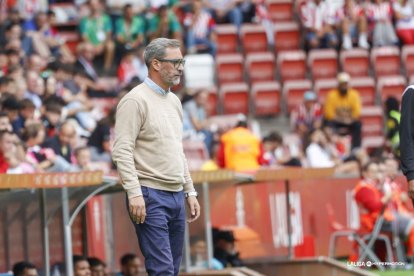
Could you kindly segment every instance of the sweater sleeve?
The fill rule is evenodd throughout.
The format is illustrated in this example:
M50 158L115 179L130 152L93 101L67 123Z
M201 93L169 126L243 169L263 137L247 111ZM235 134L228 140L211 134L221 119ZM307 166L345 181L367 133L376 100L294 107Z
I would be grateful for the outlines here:
M142 122L142 119L140 115L138 102L131 99L123 99L117 107L115 129L115 138L112 155L113 160L117 168L123 187L127 193L129 198L130 198L142 195L139 181L134 159L134 151L137 137L138 137Z
M190 192L195 191L195 190L191 176L188 165L187 159L184 156L184 176L185 182L183 186L184 192L186 193Z
M402 170L408 181L413 180L414 178L414 132L413 134L414 128L414 87L409 87L405 92L402 99L401 115L400 130L400 144L401 162L401 166Z

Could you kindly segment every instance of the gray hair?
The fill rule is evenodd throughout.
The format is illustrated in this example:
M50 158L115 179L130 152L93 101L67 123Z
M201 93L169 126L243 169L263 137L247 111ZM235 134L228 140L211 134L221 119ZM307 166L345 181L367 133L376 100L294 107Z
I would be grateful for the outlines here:
M165 53L167 48L180 48L181 44L179 40L173 39L162 38L159 38L152 40L149 45L145 48L144 55L144 59L146 64L149 69L150 65L153 59L161 59L165 57L166 53Z

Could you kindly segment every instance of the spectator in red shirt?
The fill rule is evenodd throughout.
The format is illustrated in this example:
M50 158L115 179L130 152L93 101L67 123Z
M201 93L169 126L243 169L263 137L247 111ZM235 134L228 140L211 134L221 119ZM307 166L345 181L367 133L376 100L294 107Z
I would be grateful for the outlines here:
M9 166L8 158L6 153L11 151L14 146L14 137L13 133L7 130L1 130L0 133L0 173L7 173Z
M215 56L217 48L215 41L216 37L214 32L215 22L211 14L207 11L204 8L202 0L195 0L192 5L193 12L187 14L184 20L184 24L187 29L186 38L186 42L189 53L194 53L202 51L206 51L213 56Z

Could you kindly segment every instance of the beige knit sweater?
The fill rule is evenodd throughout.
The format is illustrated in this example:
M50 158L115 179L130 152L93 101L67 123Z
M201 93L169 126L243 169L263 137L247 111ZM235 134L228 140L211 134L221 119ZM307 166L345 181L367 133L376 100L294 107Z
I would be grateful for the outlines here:
M117 167L123 186L127 193L129 198L142 195L140 185L156 189L175 192L183 190L187 192L194 191L193 183L190 176L182 145L182 127L183 115L181 103L177 96L171 92L166 95L162 95L152 90L143 82L123 97L117 106L115 130L115 140L113 148L112 157Z

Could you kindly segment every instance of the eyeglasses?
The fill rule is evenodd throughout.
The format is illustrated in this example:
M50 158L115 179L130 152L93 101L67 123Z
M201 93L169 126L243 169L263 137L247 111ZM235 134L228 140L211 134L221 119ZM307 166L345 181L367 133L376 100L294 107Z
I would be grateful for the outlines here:
M186 61L185 59L156 59L159 60L161 62L168 62L173 64L174 68L178 69L180 65L184 66Z

